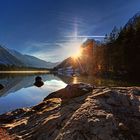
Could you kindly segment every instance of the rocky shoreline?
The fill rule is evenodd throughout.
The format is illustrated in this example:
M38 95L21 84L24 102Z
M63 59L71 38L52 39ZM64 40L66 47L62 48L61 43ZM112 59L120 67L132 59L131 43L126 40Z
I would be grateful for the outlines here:
M13 139L18 140L18 139L31 140L139 140L140 136L140 87L97 87L87 84L80 83L78 84L71 84L60 90L52 93L48 96L39 104L30 108L18 109L12 112L9 112L0 116L0 128L7 131L7 140ZM0 138L4 140L6 138L3 134Z

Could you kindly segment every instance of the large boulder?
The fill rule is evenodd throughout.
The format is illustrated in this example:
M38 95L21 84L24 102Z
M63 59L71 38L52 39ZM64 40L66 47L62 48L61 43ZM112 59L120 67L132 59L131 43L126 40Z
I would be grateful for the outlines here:
M61 98L62 100L66 100L80 96L81 96L87 93L92 92L92 91L94 87L95 86L93 86L89 84L82 83L79 83L75 84L68 84L65 88L58 91L52 93L47 96L44 100L46 100L50 98Z

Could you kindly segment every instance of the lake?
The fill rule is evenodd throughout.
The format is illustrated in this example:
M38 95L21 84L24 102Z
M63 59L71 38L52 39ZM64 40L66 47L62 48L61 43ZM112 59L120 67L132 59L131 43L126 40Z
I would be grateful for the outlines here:
M72 77L62 76L58 76L51 74L27 74L19 74L13 73L15 74L0 74L0 84L1 84L5 87L1 90L0 91L0 114L19 108L25 107L29 107L37 104L40 102L48 95L52 92L53 92L65 87L67 84L72 83L76 83L81 82L90 83L99 86L134 86L138 85L138 83L122 81L111 80L107 79L102 79L96 78L92 76L88 76ZM44 80L44 84L43 86L39 88L35 86L34 87L35 77L39 75L40 77L41 75L43 82Z

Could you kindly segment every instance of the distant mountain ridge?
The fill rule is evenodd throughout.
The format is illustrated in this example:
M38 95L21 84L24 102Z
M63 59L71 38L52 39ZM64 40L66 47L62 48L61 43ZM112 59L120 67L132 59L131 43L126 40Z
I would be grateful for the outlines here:
M58 64L59 63L55 63L47 62L36 57L28 55L24 55L21 53L17 51L7 48L0 46L0 64L3 65L9 65L22 66L27 67L42 68L52 68Z
M9 52L7 50L0 46L0 64L5 65L16 65L21 66L24 64L22 62L15 57Z

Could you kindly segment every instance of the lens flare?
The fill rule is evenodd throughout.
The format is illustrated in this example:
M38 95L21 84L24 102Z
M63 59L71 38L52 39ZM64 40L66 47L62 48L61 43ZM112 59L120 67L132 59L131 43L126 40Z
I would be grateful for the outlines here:
M73 57L75 59L80 57L81 55L81 48L80 48L76 51L78 52L76 52L72 55L72 59Z

